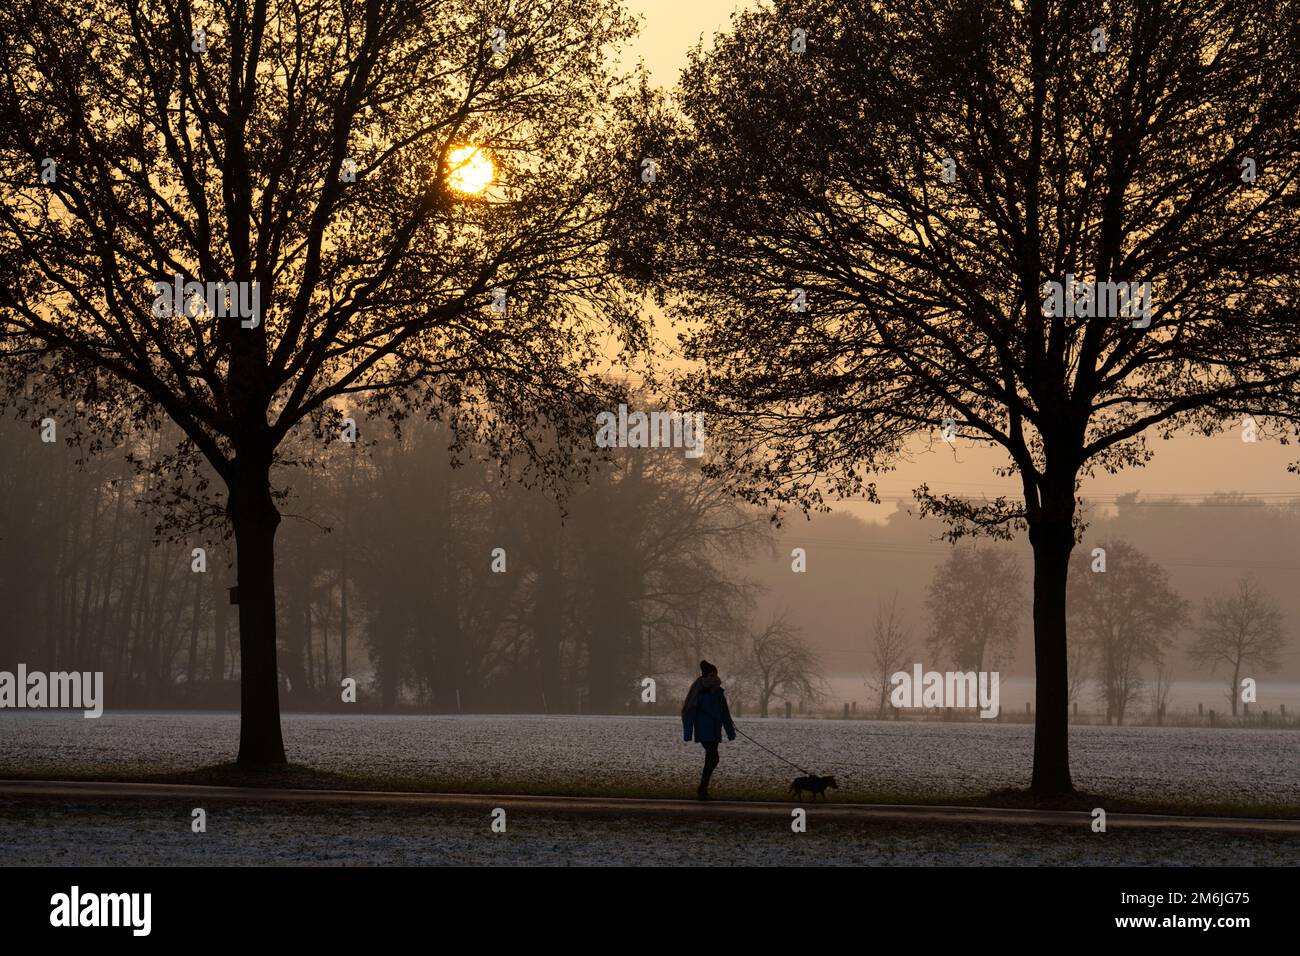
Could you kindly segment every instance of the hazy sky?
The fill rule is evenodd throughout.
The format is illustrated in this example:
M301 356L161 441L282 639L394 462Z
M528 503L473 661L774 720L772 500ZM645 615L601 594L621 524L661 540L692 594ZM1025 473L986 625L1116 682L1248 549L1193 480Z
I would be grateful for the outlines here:
M709 37L729 24L730 16L734 10L759 5L745 0L625 0L626 8L642 18L642 31L629 56L643 59L657 85L671 86L676 82L678 71L685 65L687 52L702 36Z
M1083 494L1099 501L1136 490L1146 495L1200 496L1223 490L1268 495L1300 496L1300 476L1287 474L1286 463L1300 458L1300 448L1265 440L1250 444L1241 442L1239 430L1213 438L1181 436L1164 443L1150 433L1148 439L1157 456L1148 467L1085 480ZM658 84L671 87L686 62L687 51L699 40L727 27L732 11L758 4L741 0L628 0L627 7L642 18L642 33L627 56L642 59ZM880 480L881 492L910 499L910 488L925 480L933 489L957 494L1002 493L1018 494L1016 481L999 479L991 470L1006 463L1002 453L986 449L940 446L940 450L930 451L920 442L912 461L901 465L899 471ZM861 517L879 520L894 507L847 507Z

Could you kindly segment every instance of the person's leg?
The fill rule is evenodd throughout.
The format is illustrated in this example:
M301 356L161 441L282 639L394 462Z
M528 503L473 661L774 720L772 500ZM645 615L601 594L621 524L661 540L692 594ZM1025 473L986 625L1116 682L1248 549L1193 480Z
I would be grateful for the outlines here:
M701 796L707 796L708 789L711 776L719 761L718 747L719 742L702 742L706 755L704 767L699 787L697 793Z

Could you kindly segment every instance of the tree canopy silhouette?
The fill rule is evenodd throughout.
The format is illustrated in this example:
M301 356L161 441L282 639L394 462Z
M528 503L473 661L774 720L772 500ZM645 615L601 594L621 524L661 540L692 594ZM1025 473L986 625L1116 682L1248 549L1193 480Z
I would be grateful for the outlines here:
M1013 656L1023 627L1023 574L1014 554L999 550L970 548L954 550L944 562L936 567L927 591L926 605L930 615L930 629L926 642L929 653L935 657L934 664L949 664L958 670L982 670L995 668Z
M1286 640L1285 617L1275 601L1249 575L1236 582L1235 592L1205 597L1195 640L1191 648L1191 658L1199 664L1209 665L1213 674L1222 663L1227 671L1227 695L1233 717L1237 715L1242 696L1241 676L1243 668L1256 668L1265 672L1276 670L1280 664L1279 656Z
M979 502L916 488L920 512L945 517L950 535L1027 533L1033 549L1036 719L1032 789L1039 794L1071 792L1067 732L1066 578L1079 523L1075 497L1082 477L1148 461L1145 435L1191 425L1208 430L1295 379L1293 329L1282 321L1298 290L1297 175L1300 170L1300 46L1294 2L987 2L983 0L779 0L769 7L736 15L731 30L694 54L672 101L650 101L637 128L644 154L659 157L659 179L626 200L642 209L643 232L620 243L629 274L655 279L664 304L683 322L684 398L735 439L710 465L757 503L819 509L830 496L876 495L872 479L927 435L1000 446L1023 494Z
M630 36L633 22L613 0L533 0L497 5L465 0L259 0L181 3L164 0L17 0L0 10L0 153L7 180L0 206L0 320L7 359L57 373L27 384L60 392L79 385L86 416L172 419L186 436L175 462L205 458L226 486L224 506L236 540L242 681L241 764L284 762L277 691L274 541L279 520L271 474L286 435L305 424L322 440L367 397L395 421L416 408L454 424L461 441L484 441L503 459L524 456L540 481L568 471L570 450L587 445L600 386L585 374L610 330L636 339L635 318L604 269L611 164L601 129L620 82L609 69L609 48ZM480 180L485 156L492 166L492 184L458 188L458 172L469 165ZM184 301L165 302L169 287L180 287Z

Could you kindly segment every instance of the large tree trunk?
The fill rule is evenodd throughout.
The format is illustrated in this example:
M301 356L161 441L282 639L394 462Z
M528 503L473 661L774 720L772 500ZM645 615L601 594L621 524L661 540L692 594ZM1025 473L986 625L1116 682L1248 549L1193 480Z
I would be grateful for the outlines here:
M275 559L274 541L280 518L270 493L270 463L268 455L262 460L247 461L235 460L229 486L229 515L234 532L236 547L241 673L241 726L238 765L255 767L286 764L280 721L276 636Z
M1036 701L1034 756L1031 789L1036 795L1049 796L1074 792L1069 769L1068 726L1068 677L1066 631L1066 598L1068 563L1074 545L1073 514L1073 493L1066 499L1044 500L1038 520L1031 523L1029 534L1034 556L1034 597L1033 614L1035 655Z

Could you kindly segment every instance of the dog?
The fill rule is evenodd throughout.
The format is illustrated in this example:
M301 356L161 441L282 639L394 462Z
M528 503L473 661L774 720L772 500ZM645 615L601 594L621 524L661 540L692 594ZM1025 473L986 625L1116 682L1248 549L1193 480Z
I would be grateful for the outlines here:
M826 797L825 792L827 788L839 788L834 776L817 776L802 776L795 779L789 789L792 799L800 798L804 790L812 793L815 799L819 794L824 801Z

